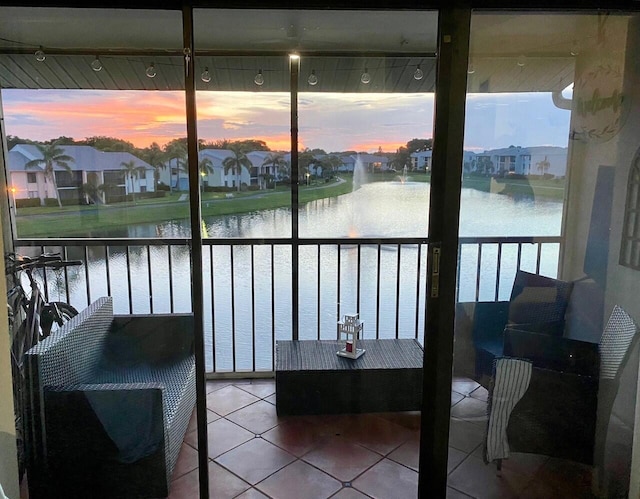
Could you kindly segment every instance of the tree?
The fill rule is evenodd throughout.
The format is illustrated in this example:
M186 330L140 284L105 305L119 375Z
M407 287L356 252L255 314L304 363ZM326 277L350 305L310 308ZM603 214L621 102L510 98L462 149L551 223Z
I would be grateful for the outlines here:
M273 152L268 155L263 162L262 166L270 166L275 170L276 174L280 173L284 167L286 169L287 162L284 157L281 153ZM277 176L270 173L264 175L265 181L268 183L271 179L275 179ZM274 183L274 190L275 188L275 181Z
M186 139L174 139L165 145L165 151L166 157L169 161L169 165L171 168L171 161L175 159L176 165L177 176L176 183L176 188L179 189L180 172L186 163L187 159L187 154ZM170 187L171 183L172 171L170 171Z
M81 192L85 195L88 201L97 204L103 203L99 194L100 192L98 182L98 176L96 172L91 172L87 174L87 183L84 183L81 188Z
M332 174L335 174L336 170L343 164L342 160L338 155L330 154L324 158L323 163L324 166L330 168ZM324 175L324 169L323 171L323 177Z
M248 139L244 140L235 141L227 146L227 149L232 149L231 145L238 147L245 153L252 151L269 151L269 147L267 146L265 141L261 140L252 139Z
M93 136L85 138L83 141L77 143L90 146L102 151L113 152L128 152L137 155L141 152L132 143L119 138L104 136Z
M432 149L433 143L433 139L419 139L415 138L407 142L406 147L409 153L427 151Z
M542 176L543 175L549 170L551 165L550 164L546 155L545 154L544 160L536 163L537 170L541 172Z
M393 159L392 158L391 165L398 170L403 170L405 166L409 167L410 161L410 153L407 147L402 146L398 148Z
M210 159L205 157L205 158L200 159L199 164L199 171L202 178L202 183L201 181L202 188L203 193L204 191L204 177L205 177L214 172L213 164Z
M135 205L136 203L134 185L134 179L139 177L145 172L145 168L136 164L135 160L129 160L131 161L121 163L121 166L125 173L125 178L130 178L131 182L131 190L132 198Z
M313 154L307 149L299 153L298 158L298 162L299 168L298 175L299 179L297 180L303 179L307 176L311 174L310 170L310 166L318 162L315 158Z
M41 167L42 165L44 174L51 182L55 191L59 207L62 207L55 174L54 167L57 166L70 173L72 171L69 163L74 161L73 157L64 154L64 149L56 142L49 144L35 144L43 158L31 160L25 164L25 169Z
M7 135L6 138L8 150L10 150L15 146L19 144L35 144L35 142L29 139L23 139L17 136L11 135Z
M242 148L238 143L232 143L229 147L233 155L224 159L222 163L226 175L231 169L235 173L237 181L237 189L240 193L240 173L242 168L244 168L249 172L252 165Z
M153 142L149 147L144 149L141 155L146 162L153 167L154 171L153 173L154 179L154 191L157 191L157 187L160 179L160 174L162 169L166 169L165 158L165 154L157 143Z

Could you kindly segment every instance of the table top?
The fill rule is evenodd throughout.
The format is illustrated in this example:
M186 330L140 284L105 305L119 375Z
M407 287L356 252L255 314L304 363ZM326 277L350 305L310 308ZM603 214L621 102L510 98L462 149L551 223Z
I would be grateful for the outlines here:
M369 369L401 369L422 368L423 360L423 349L416 339L380 339L378 340L359 340L357 346L366 350L362 356L356 360L338 356L337 351L341 349L344 344L337 341L316 340L276 341L276 371L325 371Z

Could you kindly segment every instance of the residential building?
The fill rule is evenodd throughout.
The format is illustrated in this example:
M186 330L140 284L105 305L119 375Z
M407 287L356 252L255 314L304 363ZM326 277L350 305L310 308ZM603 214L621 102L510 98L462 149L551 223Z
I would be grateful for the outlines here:
M198 118L212 116L198 97L237 93L218 129L242 136L264 133L249 116L258 107L273 113L275 101L291 112L286 128L294 151L305 141L297 132L312 120L307 103L325 96L350 105L348 117L331 109L336 135L392 122L389 106L406 97L419 104L395 121L409 138L433 124L434 161L428 196L417 196L421 209L407 210L401 203L427 185L387 182L397 197L378 220L386 224L377 232L326 233L339 218L367 222L371 204L382 204L374 194L359 211L332 198L303 205L294 181L289 208L253 217L272 219L276 232L256 232L235 213L223 219L234 231L230 237L204 236L207 223L194 197L176 207L178 230L167 235L160 223L147 232L83 241L57 234L47 240L13 231L7 203L0 203L5 250L34 254L46 245L80 255L84 265L62 291L75 287L79 308L106 293L125 314L187 313L195 323L183 333L198 359L191 389L197 392L198 411L183 442L170 486L170 498L215 497L376 497L400 499L454 497L591 497L592 484L602 497L640 497L640 405L638 401L638 346L625 358L625 372L610 374L620 348L599 352L595 345L614 332L603 321L617 304L640 321L640 228L636 214L640 209L640 85L640 18L633 2L593 0L583 7L565 0L525 5L521 2L474 2L424 3L310 2L300 11L268 2L256 9L232 2L213 10L204 2L149 2L140 10L141 2L97 2L100 9L68 8L74 2L54 2L60 9L25 7L15 0L0 11L0 83L5 110L0 106L0 136L19 112L6 104L13 88L47 101L58 114L60 93L81 88L80 109L87 92L142 92L149 109L169 90L186 106L172 102L171 113L187 120L189 149L196 151ZM550 345L552 366L567 360L567 370L546 369L531 381L546 389L539 399L527 401L556 404L544 424L534 426L531 444L554 442L545 430L559 423L595 436L610 451L602 462L575 463L556 455L513 453L490 465L483 462L493 384L487 390L473 382L473 362L460 372L462 349L474 358L473 335L483 332L477 306L481 301L494 309L486 319L494 323L519 307L503 307L515 272L525 269L536 279L559 278L574 292L569 314L542 327L522 348ZM284 394L272 379L277 341L333 340L342 312L363 312L367 306L374 312L367 318L366 339L407 340L424 344L419 382L422 402L419 412L277 417L278 396ZM560 161L554 170L551 152L507 150L471 156L463 152L466 104L475 100L491 115L480 123L492 143L501 143L517 127L541 129L569 142L565 184L556 188L563 201L536 204L501 196L501 211L486 208L490 192L461 190L460 174L466 163L487 174L563 175ZM10 357L6 328L0 339L0 417L0 480L11 498L19 498ZM594 431L590 412L566 418L565 408L585 402L579 391L558 395L563 384L545 385L552 372L573 384L599 387L589 402L615 398L613 415ZM381 395L357 366L346 364L350 375L331 382L356 402L362 394L383 404L395 396ZM516 103L541 96L563 104L568 124L559 128ZM578 326L592 320L589 355L575 357L577 341L554 334L567 320ZM527 286L513 300L533 302L540 318L557 305L557 287L539 295ZM184 126L146 115L136 122L124 115L132 130L160 124L159 135L183 134ZM74 495L50 494L61 475L30 475L31 498ZM81 417L76 428L101 433L96 445L80 443L84 455L112 447L98 420L90 428ZM146 448L143 433L115 410L115 424L136 447ZM532 210L553 211L560 222L532 230L526 224ZM105 495L91 480L70 471L64 478L86 480L86 497ZM102 111L96 122L122 119L121 108ZM409 234L397 232L401 224L429 213ZM309 398L323 388L318 376L309 374ZM312 210L330 214L318 225L306 223ZM568 104L556 98L572 82L573 92ZM117 472L99 470L101 480L118 482ZM223 182L251 185L251 171L244 182L226 174ZM111 211L139 215L147 206L140 206ZM406 391L408 383L386 383L386 388ZM516 358L524 373L539 367ZM504 383L527 396L528 385ZM366 161L368 170L382 169L383 161ZM148 364L166 361L146 351ZM90 274L108 282L92 287ZM514 440L506 428L498 443ZM466 283L470 301L459 300ZM366 197L367 189L359 189L351 197ZM354 171L356 157L342 165ZM401 317L404 304L416 311ZM9 151L1 151L6 171ZM146 476L138 474L143 495ZM267 276L261 288L254 276ZM477 265L461 266L470 256ZM220 317L225 302L231 314ZM633 323L624 333L637 333Z
M10 182L14 199L38 198L43 205L46 199L75 200L84 203L107 203L131 193L151 192L155 190L152 166L128 152L111 152L101 151L91 146L77 145L60 146L62 154L72 158L68 163L70 171L54 162L54 171L58 192L51 181L45 173L43 164L26 168L27 163L43 158L37 146L30 144L18 144L12 148L8 155L8 167ZM140 169L133 175L126 176L122 164L131 162ZM82 189L87 184L93 186L95 190Z
M337 169L340 171L346 171L353 172L355 168L355 164L359 160L367 172L371 173L385 171L389 169L389 160L386 156L366 154L351 154L353 155L343 156L342 158L343 164Z
M475 171L483 173L502 175L547 175L558 178L565 177L567 168L567 147L542 146L518 147L512 147L488 150L475 155L475 165L470 162L468 171Z

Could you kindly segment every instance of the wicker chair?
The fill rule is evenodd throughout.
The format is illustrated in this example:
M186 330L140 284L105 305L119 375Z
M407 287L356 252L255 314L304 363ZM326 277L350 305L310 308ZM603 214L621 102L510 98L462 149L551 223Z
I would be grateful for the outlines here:
M639 337L635 323L623 309L615 305L598 344L566 339L510 328L505 331L505 356L496 360L488 407L489 416L484 453L485 462L497 461L499 467L501 459L508 458L511 451L540 454L600 466L603 462L606 433L621 374L632 350Z
M565 317L573 285L572 283L518 270L514 282L509 302L478 302L474 309L472 336L476 353L475 374L476 380L487 387L492 373L494 360L504 354L504 328L510 326L552 336L562 336L564 332Z

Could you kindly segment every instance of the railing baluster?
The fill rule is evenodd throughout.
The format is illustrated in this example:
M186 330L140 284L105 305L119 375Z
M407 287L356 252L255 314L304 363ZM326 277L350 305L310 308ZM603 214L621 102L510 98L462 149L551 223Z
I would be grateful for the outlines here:
M235 245L230 245L230 268L231 276L230 274L231 294L231 323L232 345L232 355L233 371L236 372L236 349L235 326L235 281L234 258L234 251Z
M400 304L400 286L401 274L400 276L401 268L401 246L399 243L397 246L397 253L396 276L396 299L395 322L395 335L396 339L399 338L399 326Z
M336 308L337 316L337 321L341 320L340 319L341 305L341 246L339 243L337 246L337 296ZM336 322L336 339L339 339L339 330Z
M540 272L541 259L542 247L542 242L538 242L537 258L536 265L536 274L539 274Z
M131 246L127 245L125 255L126 266L127 278L128 293L129 301L129 314L133 314L133 308L132 287L131 278L130 263L130 259L129 250Z
M64 267L65 290L66 302L70 304L70 293L69 286L68 271L68 267ZM66 245L63 250L63 256L65 260L68 260L68 253Z
M320 340L321 338L321 263L321 247L319 243L317 246L317 339Z
M381 246L382 246L379 242L377 245L377 275L376 282L377 280L376 299L376 339L379 339L380 327L380 316L381 294L380 290L381 276Z
M108 245L104 245L105 253L105 267L107 283L107 296L111 296L112 295L111 290L110 267L109 261L109 247Z
M517 260L516 271L521 269L521 265L522 247L522 243L520 242L518 243Z
M480 289L481 273L482 251L483 243L478 243L478 253L476 273L476 283L475 302L479 301Z
M415 338L418 339L419 315L420 292L421 264L421 255L422 245L418 243L417 250L417 260L416 283L416 298L415 321Z
M215 296L214 265L213 248L212 244L209 249L210 261L210 274L211 296L212 329L212 370L215 374L216 370L216 336L215 313Z
M146 245L147 255L148 278L149 294L149 298L150 314L153 314L154 310L153 301L153 292L152 271L151 254L150 245Z
M271 243L271 263L270 261L271 269L271 329L272 329L271 333L272 339L271 370L275 372L275 361L273 352L275 352L276 339L275 338L275 250L274 252L275 245Z
M46 302L49 302L48 278L47 273L47 269L43 267L42 271L43 279L43 283L44 297ZM41 253L46 253L45 249L46 249L43 245L40 250Z
M357 265L356 288L356 313L360 314L361 296L361 249L362 247L359 243L357 246Z
M501 265L502 261L502 244L500 241L498 244L497 267L496 265L496 283L495 288L494 301L498 301L499 299L500 276Z
M86 287L87 301L87 305L92 303L90 290L90 286L89 263L89 257L88 246L85 246L84 251L84 255L85 277Z
M168 247L168 267L169 289L170 313L174 313L174 297L173 282L172 247L170 244Z
M252 243L250 246L250 257L251 275L251 279L252 287L251 285L252 323L252 369L255 373L256 369L256 333L255 308L256 304L255 299L255 263L254 246Z

